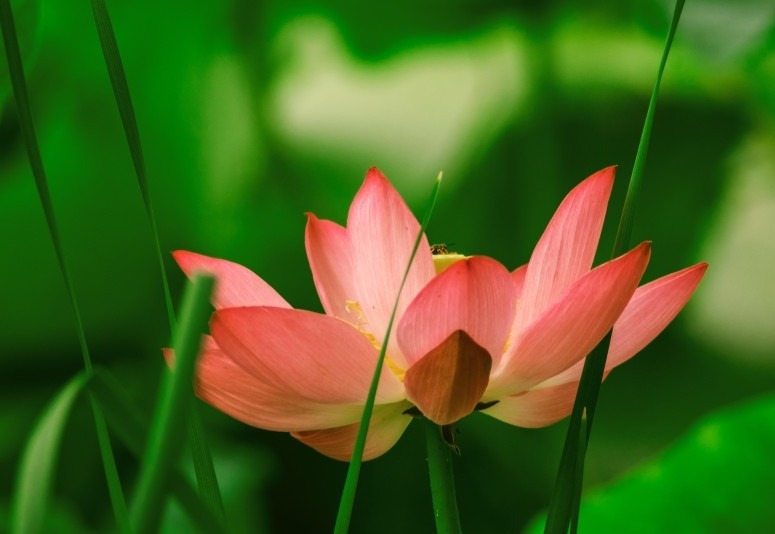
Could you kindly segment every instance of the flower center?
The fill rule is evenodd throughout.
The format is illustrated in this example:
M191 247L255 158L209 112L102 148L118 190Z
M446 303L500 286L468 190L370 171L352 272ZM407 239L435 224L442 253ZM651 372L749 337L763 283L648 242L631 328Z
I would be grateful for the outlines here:
M458 253L449 251L446 244L435 244L430 246L433 258L436 275L441 273L454 263L467 258L467 256Z

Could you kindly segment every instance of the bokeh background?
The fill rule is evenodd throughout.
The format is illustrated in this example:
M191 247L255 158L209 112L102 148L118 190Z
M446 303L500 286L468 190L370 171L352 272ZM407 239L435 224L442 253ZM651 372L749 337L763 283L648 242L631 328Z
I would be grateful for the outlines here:
M612 164L620 165L598 260L608 256L673 5L660 0L569 2L437 0L374 3L298 1L151 2L119 0L108 2L136 109L162 241L176 301L185 281L166 252L183 248L240 262L260 274L296 307L320 310L303 248L305 211L341 222L368 166L380 166L418 214L440 169L446 178L429 230L430 241L452 243L459 252L491 255L512 268L523 264L563 195L590 173ZM654 241L648 280L702 260L712 265L691 304L662 336L605 382L588 459L581 531L619 532L761 532L774 523L775 363L775 5L770 0L691 0L687 4L663 82L634 239ZM14 2L25 59L32 107L53 199L94 359L117 375L146 414L152 409L163 368L160 349L170 343L161 286L148 225L87 2L20 0ZM82 367L71 311L27 161L5 67L0 72L0 530L6 525L17 463L36 418L58 389ZM248 532L326 532L333 524L347 465L325 458L287 436L247 427L200 403L233 530ZM462 422L455 466L463 525L469 532L520 532L548 505L567 422L539 430L519 430L476 413ZM352 532L430 532L433 528L421 425L413 424L394 450L363 467ZM47 530L53 532L106 531L113 524L90 412L84 402L67 429ZM137 461L116 442L121 474L129 490L137 472ZM171 507L165 528L171 532L189 530L180 512Z

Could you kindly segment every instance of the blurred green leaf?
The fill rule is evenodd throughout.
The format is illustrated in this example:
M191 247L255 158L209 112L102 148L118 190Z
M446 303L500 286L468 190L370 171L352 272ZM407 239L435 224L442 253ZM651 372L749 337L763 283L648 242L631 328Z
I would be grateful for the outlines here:
M106 419L119 439L138 459L142 457L147 436L149 424L125 390L122 384L106 370L99 369L90 383L90 388L104 410ZM209 506L206 506L188 480L176 469L172 472L170 484L172 493L189 517L205 532L220 533L226 531Z
M772 467L775 447L775 395L770 395L729 408L706 417L660 457L644 465L605 488L588 494L581 502L581 532L616 532L641 533L666 532L697 533L717 532L756 533L769 531L775 522L775 471ZM544 517L532 522L527 532L536 533L543 531Z
M689 3L683 29L685 41L702 56L716 63L730 63L751 54L766 45L767 34L772 32L773 19L775 15L775 4L770 0L739 0L732 2L721 0L695 0Z
M189 425L189 415L193 393L192 388L195 367L200 350L202 337L201 333L205 330L210 313L210 298L215 282L213 276L196 275L187 286L183 299L181 319L174 344L175 354L175 371L166 373L153 421L135 495L134 514L134 528L140 532L156 532L166 507L168 479L173 472L186 438Z
M55 474L62 436L74 405L88 382L89 376L84 370L70 380L48 406L36 426L25 448L18 473L12 508L11 531L16 534L40 532L49 502L52 484Z
M18 24L19 32L19 44L24 63L29 67L34 61L38 47L41 27L39 13L41 0L12 0L13 9L16 14L16 20ZM11 93L11 85L8 67L4 65L0 69L0 106L5 105L7 99Z

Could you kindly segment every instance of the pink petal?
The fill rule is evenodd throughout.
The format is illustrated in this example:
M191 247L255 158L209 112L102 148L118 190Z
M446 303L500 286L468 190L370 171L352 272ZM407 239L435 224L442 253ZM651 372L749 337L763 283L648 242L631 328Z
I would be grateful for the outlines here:
M577 281L560 300L547 310L532 324L520 333L513 348L508 351L499 370L494 373L486 398L495 399L529 389L542 381L563 371L583 358L598 344L619 317L632 296L650 258L650 243L643 243L623 256L599 266Z
M521 299L521 297L524 287L525 277L527 270L527 264L525 264L512 271L511 275L515 286L516 296L517 300Z
M528 325L557 300L573 283L590 270L594 259L615 174L615 167L609 167L594 174L575 187L562 202L535 248L528 265L518 319L518 325Z
M509 272L499 263L487 257L472 257L457 262L430 281L409 306L400 322L397 333L399 345L409 365L413 365L457 330L465 331L476 343L488 352L494 366L499 362L512 324L516 307L516 299L514 283Z
M350 325L336 318L301 310L265 307L223 309L215 312L210 326L213 337L226 355L249 373L282 390L292 392L310 401L324 403L361 404L365 402L376 364L378 353L367 338ZM392 372L383 367L377 398L378 403L394 402L404 398L403 386Z
M255 376L232 361L217 345L211 337L206 336L205 349L198 360L195 385L196 394L204 401L228 415L246 424L263 429L277 431L294 431L319 429L350 424L360 420L362 406L358 404L326 404L313 402L289 390ZM164 354L169 364L174 357L173 351L165 348Z
M353 285L352 262L349 242L346 229L338 224L325 220L320 220L312 214L308 214L305 239L307 254L316 287L324 309L328 315L332 315L346 320L354 325L358 319L347 303L357 299Z
M247 306L270 306L286 308L292 307L274 289L254 273L245 267L229 261L210 257L182 250L173 252L173 256L186 275L190 278L197 272L207 273L216 277L215 293L212 299L215 309Z
M440 425L451 424L472 412L487 387L491 366L491 358L485 349L477 344L462 330L453 333L439 345L410 367L406 372L404 383L408 397L427 418Z
M640 351L667 327L683 308L699 284L707 269L707 263L701 263L655 280L637 289L630 302L614 325L608 361L612 364L612 368L622 363Z
M376 406L371 418L366 440L363 457L364 461L371 460L387 452L398 440L411 421L412 417L402 414L411 404L404 402L386 405ZM342 461L350 461L358 431L359 423L322 430L296 432L291 435L297 439L327 456Z
M420 228L419 224L402 199L384 176L375 168L371 168L368 172L364 183L351 205L348 217L347 230L352 250L354 283L362 310L368 323L368 330L375 335L378 343L382 343L401 282ZM410 270L399 303L396 318L400 318L406 308L416 295L436 275L427 239L423 236ZM405 363L395 341L395 336L390 337L388 353L396 364L405 368Z
M504 397L495 405L482 412L509 424L526 428L538 428L550 425L562 419L571 413L577 389L579 384L576 382L556 387L526 392L520 395Z
M634 356L654 339L678 314L691 296L701 280L707 268L707 264L702 263L663 277L639 287L615 324L613 329L610 348L605 368L607 372ZM548 387L579 380L583 367L583 360L565 371L541 383L538 387Z

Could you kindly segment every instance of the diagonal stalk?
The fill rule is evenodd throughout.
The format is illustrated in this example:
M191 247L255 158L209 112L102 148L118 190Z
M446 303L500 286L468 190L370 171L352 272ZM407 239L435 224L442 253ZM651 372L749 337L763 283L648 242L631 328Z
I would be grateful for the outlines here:
M8 66L21 129L31 168L59 266L66 288L74 318L85 371L90 378L93 371L93 366L87 343L80 310L71 276L64 254L54 210L49 191L44 167L34 127L15 23L9 0L0 0L0 21ZM129 532L129 519L125 501L105 421L99 406L94 397L90 395L90 400L98 438L99 447L114 515L119 531Z
M139 132L131 96L110 17L104 0L91 0L93 15L102 50L103 55L132 160L139 187L154 240L155 250L162 278L165 301L171 333L175 331L175 314L162 254L157 224L150 195Z
M603 377L611 337L609 333L590 355L586 358L563 449L560 466L551 500L545 529L545 533L564 534L570 529L573 533L577 532L585 456L594 418L596 406ZM629 250L637 203L639 199L642 181L661 81L685 0L677 0L670 27L663 50L655 83L650 100L618 229L612 257L617 257Z
M176 319L167 276L162 254L158 228L151 199L139 131L127 80L111 20L104 0L91 0L92 11L104 59L124 131L153 239L155 252L161 276L165 302L171 336L176 332ZM196 478L200 492L214 512L225 518L224 507L211 455L204 437L203 425L197 409L195 405L190 416L189 441Z
M372 379L359 426L358 432L341 497L334 530L335 534L346 534L349 529L366 438L369 424L373 411L377 388L385 358L389 337L391 333L400 297L402 291L415 256L432 214L441 184L442 173L438 174L418 235L416 239L397 294Z

